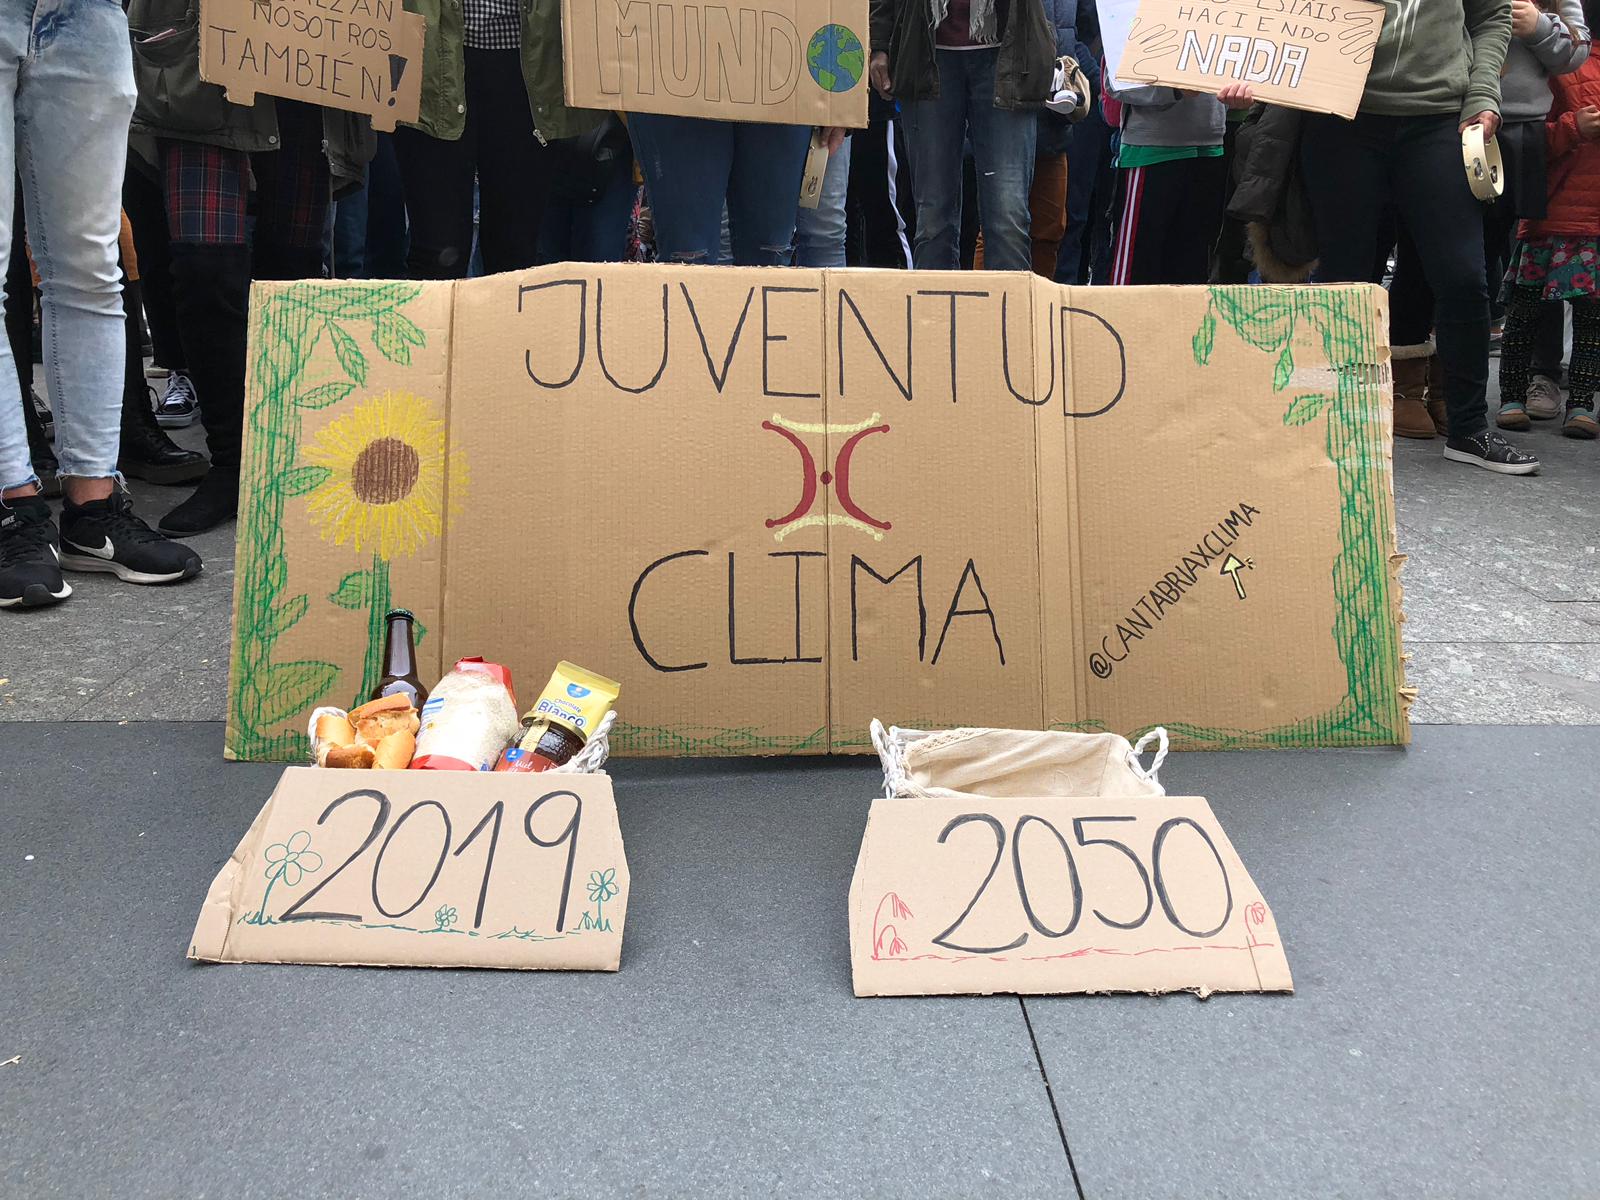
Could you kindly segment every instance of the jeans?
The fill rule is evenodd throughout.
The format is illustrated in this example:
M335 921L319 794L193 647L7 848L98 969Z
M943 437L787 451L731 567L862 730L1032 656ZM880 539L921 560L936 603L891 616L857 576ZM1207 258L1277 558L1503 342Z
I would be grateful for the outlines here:
M1457 117L1453 115L1406 117L1360 114L1353 122L1326 115L1308 115L1303 126L1301 167L1313 210L1320 256L1318 279L1323 282L1369 282L1383 211L1391 203L1413 241L1435 301L1435 332L1438 354L1444 372L1449 436L1454 439L1476 436L1487 428L1489 309L1485 272L1481 204L1470 193L1462 166Z
M473 257L473 202L475 181L479 199L479 242L484 270L491 274L530 267L538 263L538 236L546 191L542 147L535 132L518 51L467 49L465 53L466 127L456 141L439 140L408 126L397 129L394 138L410 221L409 275L414 279L451 279L468 277Z
M335 202L333 220L333 249L330 274L333 279L362 279L367 277L366 262L367 227L369 216L368 190L364 178L362 186Z
M846 199L848 191L853 137L847 137L837 151L829 157L818 205L813 209L800 208L797 213L796 228L796 264L803 267L842 267L846 265Z
M1026 271L1032 267L1029 200L1034 164L1036 113L1029 111L999 109L994 103L998 49L940 50L935 51L940 91L939 98L904 104L902 116L912 171L917 217L913 261L915 270L956 270L960 262L961 198L964 143L970 139L977 171L979 208L988 269Z
M728 213L735 266L786 266L792 263L797 204L811 132L809 127L722 121L636 112L629 117L629 130L645 183L654 222L658 257L661 261L714 263L720 260L724 203Z
M1068 151L1068 221L1056 267L1056 281L1067 285L1106 284L1110 271L1110 223L1107 214L1115 181L1112 160L1112 131L1105 121L1099 103L1091 103L1087 117L1074 128ZM1091 70L1092 59L1079 58L1086 70ZM1098 78L1098 68L1093 68L1094 76Z
M20 173L32 237L32 249L42 279L43 361L56 416L57 452L62 476L101 478L117 476L123 372L124 320L118 254L122 188L128 130L135 97L127 20L119 5L103 0L19 0L0 8L0 254L10 248L14 176ZM0 490L34 483L15 362L0 360ZM10 346L0 340L0 357L11 358Z

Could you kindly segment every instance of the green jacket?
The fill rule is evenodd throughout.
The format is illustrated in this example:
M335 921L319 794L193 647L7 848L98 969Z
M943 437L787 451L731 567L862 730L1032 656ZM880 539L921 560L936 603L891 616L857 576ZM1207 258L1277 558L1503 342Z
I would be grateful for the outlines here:
M581 135L598 125L604 113L566 107L563 95L561 0L522 0L521 45L522 68L536 131L544 141ZM421 105L417 128L435 138L457 141L465 128L464 33L462 0L405 0L405 8L426 18Z
M1387 8L1359 111L1383 115L1414 116L1454 114L1463 121L1485 110L1499 112L1501 68L1504 64L1511 32L1510 5L1504 0L1383 0Z
M251 153L272 151L280 146L276 107L273 97L259 93L252 107L228 103L221 87L200 80L198 0L129 0L128 15L132 34L137 100L130 134L140 155L155 162L149 138L188 140ZM366 165L376 150L376 139L367 116L325 108L323 114L323 149L328 158L335 196L362 182ZM170 29L176 32L152 42L145 40Z

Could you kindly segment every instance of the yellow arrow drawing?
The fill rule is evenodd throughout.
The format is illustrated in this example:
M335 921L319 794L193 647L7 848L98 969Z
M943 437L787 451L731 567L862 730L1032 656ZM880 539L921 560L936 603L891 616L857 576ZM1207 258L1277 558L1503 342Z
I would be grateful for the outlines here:
M1246 599L1246 593L1239 572L1244 569L1253 569L1254 565L1253 557L1242 560L1230 553L1220 568L1220 572L1231 577L1240 600Z

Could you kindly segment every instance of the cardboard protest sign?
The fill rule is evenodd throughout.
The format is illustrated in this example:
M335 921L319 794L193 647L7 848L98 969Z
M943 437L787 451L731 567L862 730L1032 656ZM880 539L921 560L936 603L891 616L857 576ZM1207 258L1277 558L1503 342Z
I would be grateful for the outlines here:
M851 958L856 995L1138 992L1293 991L1292 980L1273 916L1204 798L1076 799L879 799L873 803L850 891Z
M1111 0L1114 11L1107 32L1108 54L1116 81L1129 84L1159 84L1212 93L1231 83L1250 84L1258 101L1352 118L1357 112L1386 11L1383 4L1369 0ZM1129 22L1128 13L1136 4L1136 13Z
M293 767L289 769L211 885L194 930L188 957L213 961L618 970L630 882L609 777L602 775L526 775L424 771L362 771Z
M374 128L391 132L399 121L415 121L419 115L425 18L405 10L401 0L200 0L200 69L203 80L224 86L229 101L249 106L259 92L370 115Z
M1030 275L564 265L455 283L265 282L254 290L227 753L241 759L303 758L306 712L362 700L380 672L384 611L398 603L418 614L423 680L465 654L506 662L525 703L563 657L623 683L616 753L694 755L866 750L873 715L922 730L962 725L1137 731L1162 723L1187 747L1383 745L1408 740L1393 511L1386 294L1375 286L1067 289Z
M775 0L759 10L671 0L562 0L565 97L573 107L799 125L862 127L867 125L868 0Z

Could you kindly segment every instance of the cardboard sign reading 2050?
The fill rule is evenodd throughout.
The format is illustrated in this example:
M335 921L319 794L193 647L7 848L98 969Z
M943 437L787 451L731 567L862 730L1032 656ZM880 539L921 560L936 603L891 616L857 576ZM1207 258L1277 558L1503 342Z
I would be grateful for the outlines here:
M194 931L189 957L214 961L618 970L630 880L609 779L606 775L508 775L396 771L359 772L299 767L288 769L240 844L212 883Z
M223 86L231 103L253 105L257 92L370 115L374 128L391 132L399 121L415 121L419 116L425 20L419 15L405 11L400 0L200 0L200 69L203 80Z
M1292 980L1272 914L1204 798L1132 798L947 800L880 799L873 804L850 892L850 940L856 995L1217 991L1293 991Z
M654 0L562 0L565 99L575 107L801 125L864 127L867 123L868 6L865 0L773 0L759 8Z

